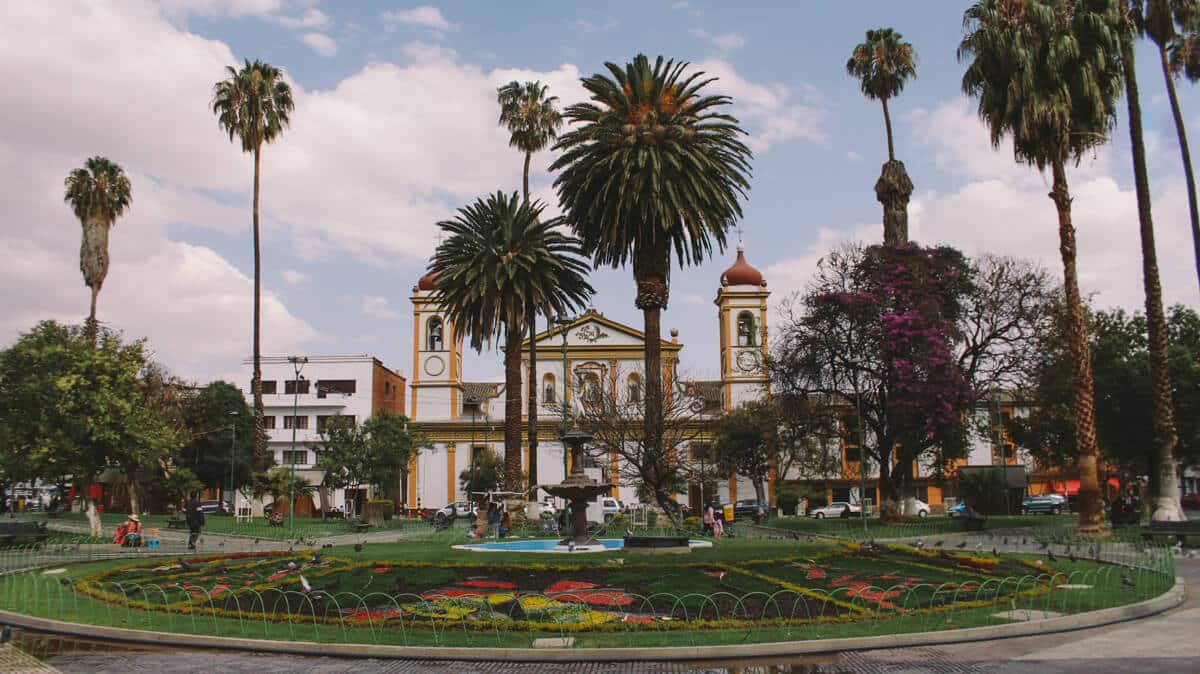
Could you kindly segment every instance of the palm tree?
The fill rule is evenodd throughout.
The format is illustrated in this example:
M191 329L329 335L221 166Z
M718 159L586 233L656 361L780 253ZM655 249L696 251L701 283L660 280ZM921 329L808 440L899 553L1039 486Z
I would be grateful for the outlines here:
M1161 67L1167 90L1179 143L1188 194L1189 211L1198 281L1200 278L1200 207L1197 202L1197 192L1184 121L1175 86L1174 77L1181 69L1192 83L1200 79L1200 3L1195 0L1145 0L1143 32L1158 46ZM1140 10L1142 0L1133 0ZM1176 29L1177 25L1185 30L1181 35Z
M233 66L226 66L227 78L214 84L214 96L211 106L218 119L219 127L227 132L231 143L236 137L240 140L243 152L252 153L254 158L253 197L254 297L253 324L253 364L252 389L254 402L255 436L254 469L261 472L264 463L266 440L263 422L264 413L261 386L261 270L260 225L260 171L262 145L274 141L289 124L294 105L290 87L283 79L282 71L266 63L247 59L240 71Z
M1147 17L1159 22L1164 20L1162 13L1143 14L1140 0L1129 2L1122 0L1113 15L1114 27L1120 37L1120 50L1124 74L1143 263L1143 280L1145 292L1147 342L1150 365L1152 422L1156 469L1152 481L1155 503L1153 518L1157 520L1179 521L1185 519L1179 499L1175 449L1177 444L1168 358L1167 330L1162 301L1162 290L1157 258L1136 71L1134 37L1137 32L1151 30ZM1165 69L1166 65L1165 48L1159 47ZM1169 83L1171 74L1164 70ZM1153 29L1158 32L1163 29L1159 26ZM1169 12L1165 20L1170 24ZM1151 2L1151 6L1163 3Z
M90 310L85 331L90 340L95 341L98 331L96 312L97 298L109 268L108 239L109 231L131 203L131 183L119 165L102 156L96 156L86 160L83 168L73 169L65 180L66 193L63 200L69 204L82 226L82 240L80 252L80 268L86 284L91 290Z
M915 54L911 43L903 42L901 35L889 27L866 31L865 41L855 46L846 68L848 74L859 79L862 92L867 98L881 100L884 117L888 150L888 160L883 166L875 188L877 198L884 207L884 241L886 245L895 245L908 241L907 206L913 187L903 164L895 159L893 137L888 101L900 93L908 79L915 78Z
M700 264L710 255L714 243L723 251L728 230L742 214L739 200L748 191L751 153L739 137L745 135L735 118L721 111L733 102L729 96L701 94L704 87L715 80L699 72L684 74L688 64L658 57L653 64L641 53L623 68L606 62L611 78L598 73L581 81L594 101L568 106L565 117L578 126L562 136L555 148L565 151L550 169L562 171L554 182L566 217L596 264L617 267L631 262L637 287L636 306L643 311L645 340L645 430L647 451L662 453L663 399L661 349L661 313L669 300L669 276L673 255L680 264Z
M524 201L514 192L510 197L499 191L460 209L454 219L437 223L448 236L438 247L428 269L437 280L435 297L451 323L470 338L471 346L477 350L493 337L505 336L505 489L520 492L522 485L520 429L521 417L521 342L529 303L543 311L566 313L584 306L593 289L586 279L588 267L580 241L561 232L562 218L541 219L543 204Z
M964 12L966 34L958 49L958 59L969 62L963 81L964 92L979 99L978 114L988 126L993 144L997 147L1006 135L1012 137L1015 160L1051 170L1053 186L1050 195L1057 210L1072 369L1074 422L1080 477L1080 532L1104 533L1106 527L1099 488L1094 410L1094 388L1088 342L1076 268L1076 244L1065 164L1072 159L1079 160L1085 152L1105 142L1114 122L1116 99L1122 86L1118 37L1104 17L1090 10L1090 5L1072 0L981 0Z
M501 109L499 120L510 132L510 145L524 153L523 179L523 195L526 202L530 201L529 186L529 173L532 153L541 151L553 140L562 124L562 118L556 106L557 97L546 97L547 86L535 81L522 84L514 81L498 88L498 102ZM530 351L530 364L528 374L527 418L529 457L529 489L534 490L537 483L537 454L538 450L537 431L538 405L536 331L536 322L539 311L538 307L530 300L528 316L528 328Z

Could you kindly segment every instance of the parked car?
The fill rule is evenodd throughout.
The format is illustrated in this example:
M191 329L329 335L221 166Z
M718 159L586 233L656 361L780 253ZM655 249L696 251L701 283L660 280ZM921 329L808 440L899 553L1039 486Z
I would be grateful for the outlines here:
M1021 506L1022 514L1034 514L1039 513L1056 515L1068 510L1067 498L1058 494L1040 494L1042 495L1028 496L1023 499Z
M615 515L619 514L621 510L620 505L617 499L612 497L602 496L591 502L587 505L587 518L589 522L601 523L610 521Z
M967 505L965 501L959 501L954 505L946 509L946 513L948 517L955 518L965 516L967 509Z
M229 503L223 500L205 500L200 502L201 508L205 515L229 515L233 513Z
M1193 509L1200 508L1200 492L1192 493L1183 495L1181 499L1181 505L1185 508L1189 508Z
M557 511L556 507L552 503L548 501L542 501L538 503L540 507L540 512L544 513L548 513L551 515L555 515Z
M434 519L442 520L462 518L471 518L477 516L478 506L472 502L462 501L457 501L448 504L437 510L434 514Z
M745 499L737 501L733 504L735 521L745 519L757 519L759 514L759 502L755 499ZM764 519L770 514L769 504L764 503L762 510Z
M812 509L808 513L809 517L818 519L846 517L861 517L861 507L847 502L834 502L824 506Z
M921 518L928 517L930 513L929 505L919 499L913 498L909 504L913 507L909 511L904 514L909 515L914 515Z

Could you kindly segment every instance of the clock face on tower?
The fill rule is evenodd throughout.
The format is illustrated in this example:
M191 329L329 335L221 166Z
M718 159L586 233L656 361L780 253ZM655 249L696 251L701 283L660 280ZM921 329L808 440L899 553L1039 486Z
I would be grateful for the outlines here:
M426 359L424 367L426 374L436 377L442 374L445 369L445 363L439 356L432 356Z
M756 351L746 350L741 352L736 356L736 361L738 368L741 372L750 374L757 373L760 369L760 362L759 355Z

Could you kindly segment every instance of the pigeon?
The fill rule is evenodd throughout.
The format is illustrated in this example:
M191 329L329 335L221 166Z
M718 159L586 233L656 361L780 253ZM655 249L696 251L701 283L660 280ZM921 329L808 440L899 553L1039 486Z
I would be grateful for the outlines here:
M1003 540L1003 544L1007 546L1009 541L1008 537L1004 537Z
M919 550L923 550L926 544L922 541L917 541L914 546L915 548Z
M195 570L196 567L188 563L181 558L178 560L181 570L188 572Z
M363 549L363 544L361 543L355 543L353 547L354 551L357 553L361 553Z
M322 557L320 552L314 552L309 562L309 563L314 565L322 563Z
M975 546L975 550L978 554L978 552L982 551L983 547L983 544L984 543L980 542Z
M11 642L12 638L12 631L11 626L5 624L0 631L0 644L6 644Z
M1023 537L1022 540L1022 545L1026 545L1028 544L1028 540L1027 537Z
M312 593L312 588L310 584L304 576L300 575L299 577L300 583L305 593Z
M1197 554L1195 550L1190 548L1186 554L1187 559L1193 559L1195 558Z
M998 549L995 547L993 547L992 552L993 556L999 557Z
M219 541L218 546L219 548L223 548L225 544L224 540L222 539L223 540Z
M1058 560L1058 559L1054 554L1052 550L1048 550L1046 551L1047 557L1051 562L1054 562Z
M255 538L253 542L254 545L258 545L260 543L260 539L259 538Z
M1126 573L1121 573L1121 582L1125 585L1132 587L1136 587L1136 584L1132 578Z
M64 577L59 579L60 584L64 586L68 586L72 583L71 582L69 578Z
M1069 560L1073 563L1078 561L1078 559L1074 552L1072 551L1068 548L1068 553L1067 553Z
M940 548L944 545L944 541L937 541L933 544L935 548Z
M956 548L961 549L965 548L965 547L967 543L965 540L955 546Z
M1046 550L1049 546L1049 542L1047 541L1040 541L1038 547L1039 550Z
M287 569L290 570L294 570L298 567L294 561L289 561L287 564Z

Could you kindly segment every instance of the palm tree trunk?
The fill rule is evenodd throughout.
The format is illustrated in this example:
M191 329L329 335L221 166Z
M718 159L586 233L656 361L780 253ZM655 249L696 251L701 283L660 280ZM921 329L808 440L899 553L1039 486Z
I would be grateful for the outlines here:
M1064 271L1064 289L1068 322L1068 339L1072 363L1074 431L1078 455L1077 464L1080 479L1078 532L1089 534L1106 534L1107 530L1100 493L1094 407L1094 385L1087 333L1077 276L1075 231L1071 219L1071 200L1063 160L1055 160L1052 165L1053 173L1053 187L1049 196L1055 203L1058 214L1060 250Z
M1152 391L1151 406L1157 480L1153 520L1179 521L1184 519L1178 496L1174 449L1177 443L1167 351L1166 325L1162 303L1162 292L1156 250L1143 136L1142 122L1132 39L1128 37L1121 42L1122 56L1125 63L1127 102L1142 252L1148 342Z
M1173 78L1171 74L1166 50L1160 48L1160 59L1175 125L1183 163L1188 194L1189 209L1194 248L1194 254L1198 280L1200 280L1200 208L1197 203L1197 191L1191 161L1185 126L1181 111Z
M261 259L260 236L260 168L261 146L254 149L253 222L254 286L253 311L253 364L252 385L255 435L254 440L254 471L261 472L265 467L266 439L264 425L264 411L261 382Z
M894 151L893 136L888 105L886 96L881 99L885 123L888 151L889 162L895 161Z
M525 202L529 203L530 199L529 182L529 178L531 158L531 153L526 151L524 160L523 181L523 194Z
M528 474L528 487L532 498L536 498L536 493L538 462L538 436L537 431L538 407L537 351L535 342L537 313L532 310L533 300L532 295L529 300L529 318L528 329L530 348L530 358L528 384L528 391L527 436L529 457Z
M521 391L522 387L520 342L524 326L514 317L510 317L507 328L505 355L505 418L504 435L505 491L522 491L521 429Z
M646 450L650 455L663 458L662 438L663 418L663 392L661 346L661 309L656 306L643 309L645 345L644 363L645 375L644 429Z
M102 218L90 216L82 222L82 234L80 256L80 268L86 284L91 290L91 298L89 316L85 325L85 335L94 343L98 334L98 323L96 317L96 309L98 294L106 277L109 266L108 241L109 223Z
M96 317L96 311L99 287L94 285L90 287L90 295L91 295L89 316L86 322L85 329L85 335L94 345L97 339L98 333L98 323Z

